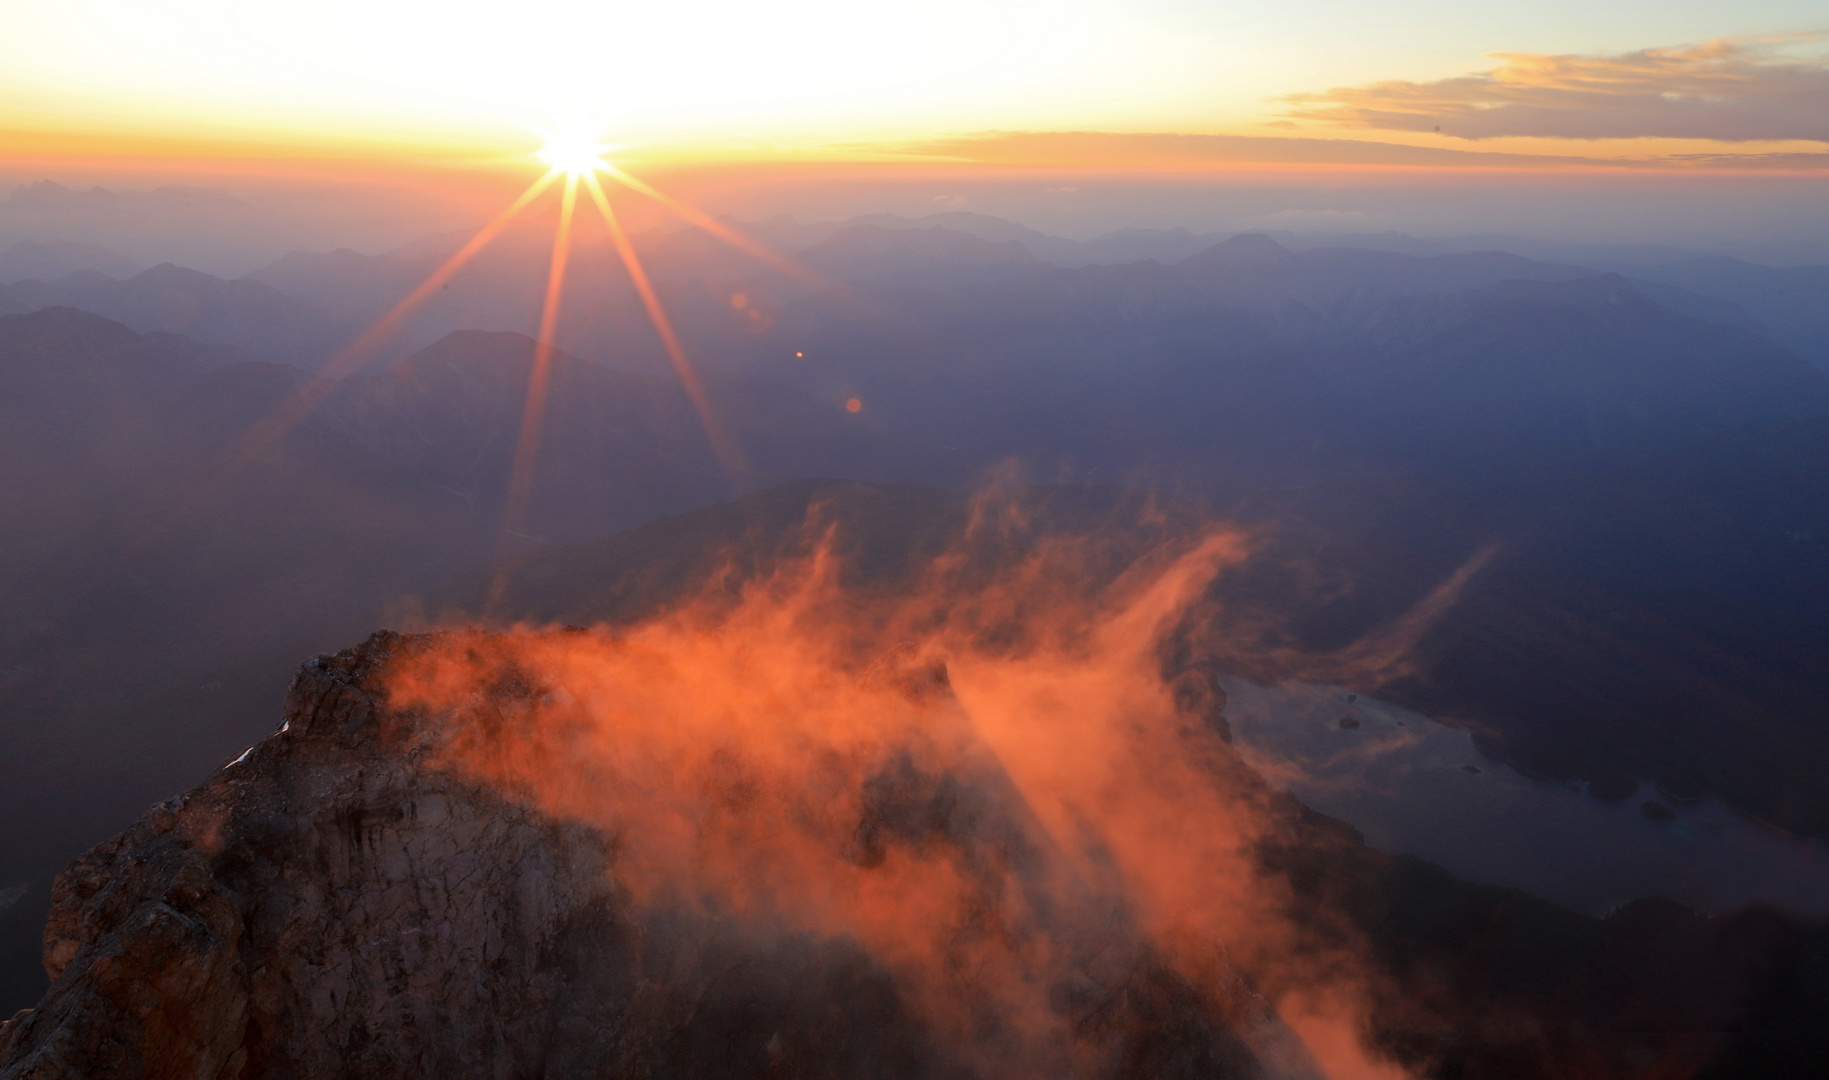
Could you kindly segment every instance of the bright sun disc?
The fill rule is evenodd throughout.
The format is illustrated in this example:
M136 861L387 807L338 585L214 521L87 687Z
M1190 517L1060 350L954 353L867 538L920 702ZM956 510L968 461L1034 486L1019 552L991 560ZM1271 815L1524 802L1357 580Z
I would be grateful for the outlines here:
M546 143L537 156L545 163L570 175L581 175L596 171L603 166L602 155L608 148L599 142L597 136L589 134L548 135Z

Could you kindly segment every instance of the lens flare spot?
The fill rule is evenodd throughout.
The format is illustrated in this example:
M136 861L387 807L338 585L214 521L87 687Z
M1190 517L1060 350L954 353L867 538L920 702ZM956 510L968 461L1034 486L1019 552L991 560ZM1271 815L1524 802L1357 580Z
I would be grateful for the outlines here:
M734 309L743 310L749 306L749 300L746 294L742 292L737 292L731 296L729 303Z
M860 412L863 406L861 400L855 397L851 397L845 403L845 409L849 412L854 414Z

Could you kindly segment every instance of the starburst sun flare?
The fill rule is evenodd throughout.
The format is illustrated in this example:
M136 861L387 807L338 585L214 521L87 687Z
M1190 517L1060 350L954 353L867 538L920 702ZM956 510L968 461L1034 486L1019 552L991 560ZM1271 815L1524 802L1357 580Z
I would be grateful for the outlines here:
M539 131L545 142L537 155L544 163L569 176L580 176L602 170L606 164L602 156L614 148L603 143L599 133L583 129L575 129L552 132Z
M666 194L604 159L615 146L602 141L601 128L573 125L550 131L535 130L544 143L534 156L547 167L529 187L326 367L325 376L337 380L355 372L420 304L449 281L528 207L557 185L560 203L539 328L516 446L502 525L503 537L520 536L531 493L534 459L538 456L555 338L560 318L578 200L583 195L595 207L646 314L702 424L710 444L734 482L748 471L741 451L715 415L710 401L606 192L605 180L633 195L655 201L681 220L800 279L819 279L817 275L690 205ZM302 419L312 406L303 400L269 426L262 438L269 439Z
M633 196L654 201L680 220L796 278L830 284L808 268L772 250L690 204L665 193L604 159L616 146L603 142L600 129L577 126L536 132L545 142L532 156L547 167L511 202L353 342L327 363L321 374L333 383L354 375L397 335L407 318L504 232L527 209L556 188L559 208L538 331L502 522L503 538L520 536L530 498L534 462L538 454L555 339L560 321L578 203L581 195L594 206L642 306L704 428L709 443L734 483L748 472L741 449L719 421L644 267L607 194L605 181ZM251 462L315 410L319 398L303 391L293 396L244 440L241 461Z

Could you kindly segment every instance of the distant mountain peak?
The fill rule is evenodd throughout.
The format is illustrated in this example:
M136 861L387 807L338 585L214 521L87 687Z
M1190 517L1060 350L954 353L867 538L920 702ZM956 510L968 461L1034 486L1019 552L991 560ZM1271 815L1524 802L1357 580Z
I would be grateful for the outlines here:
M71 191L59 183L47 179L31 183L21 184L15 187L11 197L17 199L56 197L67 194Z
M422 356L459 349L472 350L482 348L507 354L524 354L531 356L538 343L533 337L519 332L476 329L459 329L448 333L415 355Z
M114 193L100 186L95 186L85 191L71 188L52 180L47 179L16 186L11 197L17 200L50 199L60 199L74 197L111 197Z
M180 283L189 285L208 282L221 283L225 280L210 274L169 262L163 262L137 275L136 280L171 284Z
M56 281L77 272L98 271L116 279L131 277L143 268L110 248L96 244L54 239L42 241L23 240L0 252L0 284L23 280Z
M515 373L515 377L531 363L539 344L534 338L520 332L461 329L450 332L401 362L394 370L399 374L408 376L424 374L438 368L454 368L488 372L505 376ZM556 366L576 365L583 362L554 347L550 361Z
M624 882L659 879L606 825L558 817L518 792L443 763L495 730L467 715L389 706L393 680L465 638L379 633L356 648L310 660L290 683L283 726L189 793L158 804L124 833L82 856L60 877L45 935L45 963L55 982L42 1006L0 1026L0 1069L10 1076L401 1076L437 1061L436 1075L647 1076L978 1076L970 1064L993 1053L1019 1061L1039 1043L1009 1017L1033 999L930 978L926 971L978 970L1021 947L1051 957L1120 956L1110 993L1047 996L1047 1037L1065 1040L1080 1077L1258 1076L1260 1058L1285 1044L1228 960L1183 976L1136 919L1104 916L1111 901L1070 895L1003 936L950 932L927 968L912 970L845 929L777 930L767 914L729 916L633 891ZM973 867L970 883L922 910L920 930L957 910L981 921L1038 860L1017 788L997 765L893 770L863 763L841 777L858 842L815 848L800 871L844 880L915 850ZM905 709L948 718L956 707L943 675L890 656L873 669L893 688L857 692L902 698ZM502 679L483 707L520 717L532 697ZM946 1018L970 1005L999 1037L955 1038ZM910 998L941 1003L930 1013L900 1005ZM946 998L917 997L927 985L944 988Z
M872 278L919 272L952 271L1041 265L1035 254L1015 238L998 242L936 224L926 228L889 228L873 224L854 224L803 250L798 256L810 265L843 278Z
M1297 256L1268 235L1261 233L1239 233L1187 259L1182 265L1192 267L1293 267L1299 264Z
M127 326L98 314L68 306L50 306L28 313L0 316L0 326L7 332L80 334L92 339L98 337L124 342L138 340L140 335Z

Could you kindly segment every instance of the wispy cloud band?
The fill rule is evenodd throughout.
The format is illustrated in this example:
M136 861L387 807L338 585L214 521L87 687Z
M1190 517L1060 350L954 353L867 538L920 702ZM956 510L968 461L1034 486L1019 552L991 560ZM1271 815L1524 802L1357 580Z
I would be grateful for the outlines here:
M1819 31L1768 38L1723 39L1685 47L1649 49L1613 56L1495 53L1498 66L1486 72L1428 82L1389 81L1288 96L1289 117L1352 128L1432 132L1468 139L1519 136L1595 139L1658 137L1734 141L1829 141L1829 63L1821 56L1796 56L1795 48L1829 38L1829 32Z
M1739 153L1726 148L1706 153L1641 155L1627 158L1540 153L1516 153L1390 143L1359 139L1078 131L976 132L903 144L856 144L852 149L920 158L1048 168L1165 170L1222 168L1263 165L1303 168L1313 166L1390 166L1414 168L1605 168L1812 172L1829 172L1829 152Z

